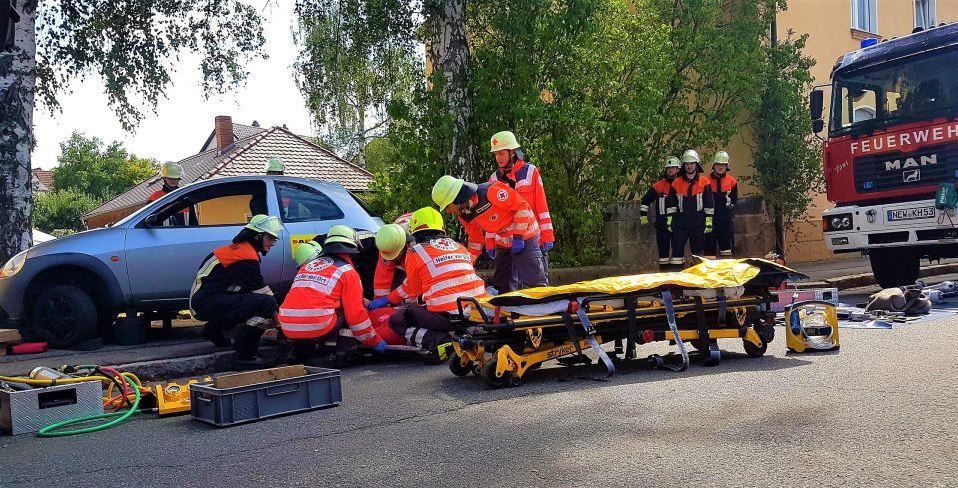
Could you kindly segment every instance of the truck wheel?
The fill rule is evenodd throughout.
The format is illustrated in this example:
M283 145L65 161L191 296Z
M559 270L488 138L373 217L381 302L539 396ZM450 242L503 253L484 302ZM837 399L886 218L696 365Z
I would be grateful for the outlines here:
M919 277L920 257L916 252L906 248L878 248L869 250L870 263L876 283L883 288L889 288L914 284Z
M85 291L75 285L55 285L46 289L40 294L32 308L31 323L33 328L52 348L65 348L96 336L98 323L98 315L94 301Z

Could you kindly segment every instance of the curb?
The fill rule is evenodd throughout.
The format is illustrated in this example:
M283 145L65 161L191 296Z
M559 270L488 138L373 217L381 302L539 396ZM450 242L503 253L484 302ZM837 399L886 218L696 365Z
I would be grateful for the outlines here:
M797 283L797 288L801 289L818 288L835 288L842 290L852 288L856 288L875 284L874 276L870 273L865 273L832 278L818 281ZM958 273L958 263L951 263L947 264L931 265L920 268L919 277L923 278L926 277Z
M207 354L123 364L110 366L120 371L128 371L133 373L144 382L151 382L173 380L196 376L208 375L233 370L235 358L235 351L227 350ZM277 358L285 350L288 354L288 349L276 346L261 345L258 356L265 358Z

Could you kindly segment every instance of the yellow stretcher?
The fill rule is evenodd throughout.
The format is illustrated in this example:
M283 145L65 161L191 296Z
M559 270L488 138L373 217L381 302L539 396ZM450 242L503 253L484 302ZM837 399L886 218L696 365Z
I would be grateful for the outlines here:
M471 372L482 377L491 387L518 386L528 371L551 359L558 359L565 364L592 363L582 351L591 349L605 366L608 378L615 373L614 359L636 359L636 345L657 341L669 341L677 346L679 354L663 357L654 354L648 358L657 367L681 372L690 365L686 342L704 354L706 366L717 365L722 357L716 339L736 338L742 340L747 355L761 357L774 336L774 314L770 310L773 299L768 290L788 280L806 279L805 275L773 262L761 259L737 259L709 260L700 258L701 263L679 272L646 274L612 277L561 286L532 288L483 299L460 297L457 302L460 319L454 322L456 329L453 355L449 363L450 370L457 376L466 376ZM610 354L601 345L614 342L616 348Z

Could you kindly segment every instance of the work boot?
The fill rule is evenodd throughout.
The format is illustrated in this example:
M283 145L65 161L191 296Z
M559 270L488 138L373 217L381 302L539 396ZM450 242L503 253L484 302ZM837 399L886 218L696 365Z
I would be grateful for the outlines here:
M441 364L448 360L450 356L454 351L453 345L452 341L438 345L436 348L423 352L421 356L424 364L429 365L436 365Z
M223 334L222 328L217 324L207 322L203 327L201 334L204 338L208 340L218 347L228 347L232 345L231 341Z

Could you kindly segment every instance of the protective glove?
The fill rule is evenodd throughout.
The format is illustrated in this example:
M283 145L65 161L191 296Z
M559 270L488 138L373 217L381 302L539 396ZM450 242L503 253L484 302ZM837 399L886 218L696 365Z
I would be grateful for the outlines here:
M666 230L671 233L673 230L672 225L673 217L672 215L668 215L666 219Z
M554 246L554 242L545 242L541 247L543 253L548 253L552 250Z
M486 293L491 296L497 296L500 292L495 288L491 286L487 286L489 287L486 287Z
M380 354L385 352L387 348L387 344L385 340L381 340L373 348L374 352L379 353L381 353Z
M381 297L373 300L367 305L367 310L371 311L391 305L390 304L388 297Z
M494 261L495 259L495 250L493 249L487 249L485 252L485 256L490 260Z
M713 229L713 217L711 216L706 216L705 221L705 234L709 234L712 233Z
M523 238L519 236L513 237L511 250L512 254L519 254L524 250L525 246L525 242Z
M640 218L640 224L643 225L648 225L649 223L649 219L647 215L642 215Z

